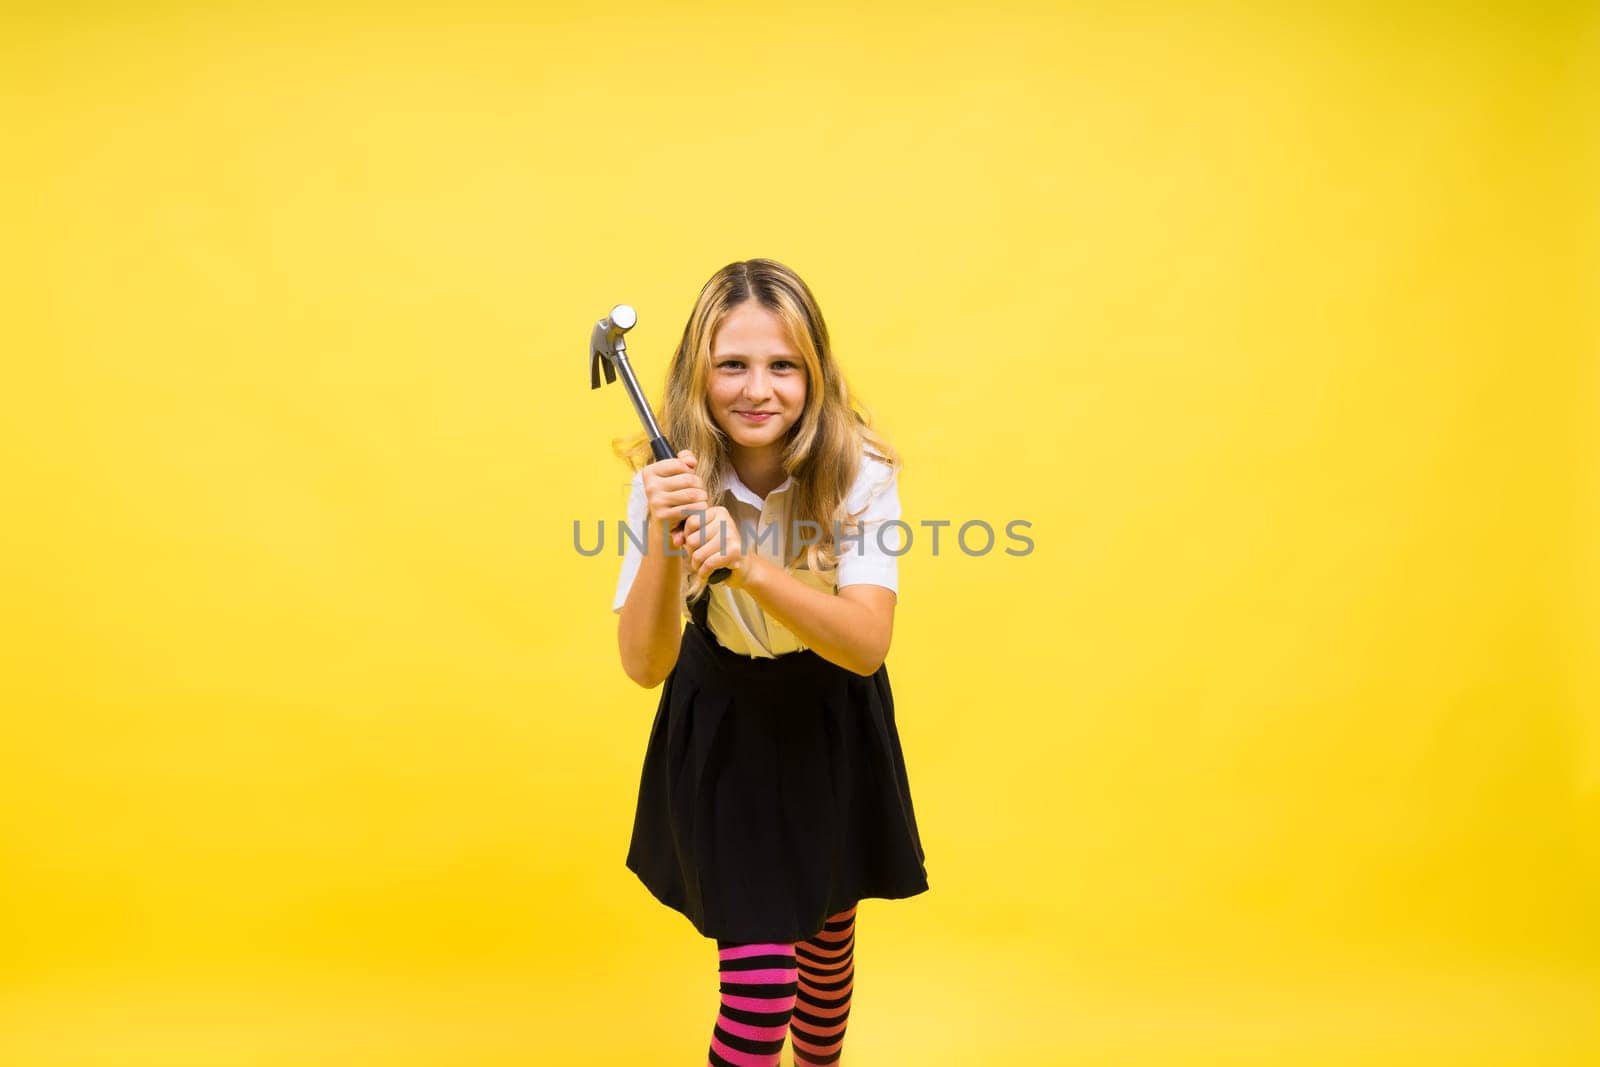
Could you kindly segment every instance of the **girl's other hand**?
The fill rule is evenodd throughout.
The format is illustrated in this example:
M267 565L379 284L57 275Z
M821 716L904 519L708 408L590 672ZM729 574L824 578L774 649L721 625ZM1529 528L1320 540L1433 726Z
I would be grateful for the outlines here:
M725 507L718 506L708 509L702 514L691 514L687 519L683 530L674 537L674 543L683 545L690 553L690 568L702 583L716 570L724 566L734 572L728 581L736 589L742 582L746 559L737 524Z
M641 472L644 490L652 524L665 521L671 526L692 512L704 511L708 502L708 496L695 469L697 461L691 450L683 449L675 457L655 462L644 467Z

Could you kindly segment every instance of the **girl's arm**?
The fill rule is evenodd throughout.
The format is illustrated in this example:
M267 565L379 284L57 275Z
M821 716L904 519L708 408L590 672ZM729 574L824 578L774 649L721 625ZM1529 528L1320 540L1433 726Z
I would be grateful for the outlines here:
M843 583L835 594L816 589L755 552L746 552L738 529L724 507L713 507L702 515L689 515L683 531L673 534L674 543L687 545L691 552L690 566L703 582L715 567L726 566L733 572L727 583L752 595L764 612L794 633L804 645L831 662L861 675L872 675L884 662L890 645L897 597L894 586L896 554L879 540L879 524L899 517L899 501L892 470L888 477L870 497L865 489L852 495L852 510L861 509L863 526L857 552L873 545L875 553L841 557L837 578ZM877 464L871 472L880 478L887 469ZM873 485L873 477L865 476L862 486Z
M681 642L680 609L677 598L682 560L666 553L659 522L649 521L646 550L619 616L618 643L623 668L628 677L642 687L653 688L661 684L675 665Z
M891 641L897 594L886 587L868 584L849 585L832 595L807 585L761 556L752 553L743 557L743 564L728 581L752 595L764 611L794 633L802 643L822 657L859 675L870 676L884 663Z
M673 522L690 510L704 507L706 495L693 471L696 460L686 449L675 458L649 465L642 471L642 482L647 502L645 550L619 614L618 643L623 669L630 679L646 689L660 685L675 666L680 647L682 622L679 595L682 565L681 550L668 551L669 544L663 536L663 524Z

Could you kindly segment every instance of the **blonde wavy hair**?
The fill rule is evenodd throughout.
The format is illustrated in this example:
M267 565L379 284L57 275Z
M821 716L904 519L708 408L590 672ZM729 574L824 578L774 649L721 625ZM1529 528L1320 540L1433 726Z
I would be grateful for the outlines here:
M674 449L691 449L712 506L723 504L732 467L728 436L715 422L708 402L712 343L728 314L752 300L781 319L805 370L807 390L803 413L787 434L782 453L782 467L793 480L789 523L813 522L821 540L803 548L807 567L814 572L834 568L839 560L834 524L843 532L859 531L859 513L847 513L844 504L866 454L898 470L901 461L889 442L871 428L869 415L854 402L844 376L835 360L824 319L810 288L790 267L766 258L729 263L708 280L695 303L668 370L663 402L656 408L661 430ZM643 433L613 442L617 452L636 471L654 461L647 435ZM799 538L783 538L789 567L800 561ZM689 585L686 596L698 595L700 584Z

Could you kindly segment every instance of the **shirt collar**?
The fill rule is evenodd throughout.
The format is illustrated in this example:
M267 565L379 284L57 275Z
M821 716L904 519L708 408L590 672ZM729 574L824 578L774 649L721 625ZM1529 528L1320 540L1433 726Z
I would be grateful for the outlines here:
M734 497L742 502L759 509L764 507L763 499L742 482L736 471L730 465L727 475L726 488L732 493ZM769 499L773 495L784 492L792 486L793 478L789 476L768 494Z

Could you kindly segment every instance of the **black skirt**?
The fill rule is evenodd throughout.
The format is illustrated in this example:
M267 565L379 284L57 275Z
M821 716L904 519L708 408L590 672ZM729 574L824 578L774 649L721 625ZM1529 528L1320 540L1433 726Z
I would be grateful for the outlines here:
M677 662L664 684L644 761L627 865L660 902L682 913L705 937L734 942L798 943L822 931L827 918L866 898L899 899L925 892L928 886L886 667L863 677L805 650L767 659L742 656L721 646L700 620L686 625Z

